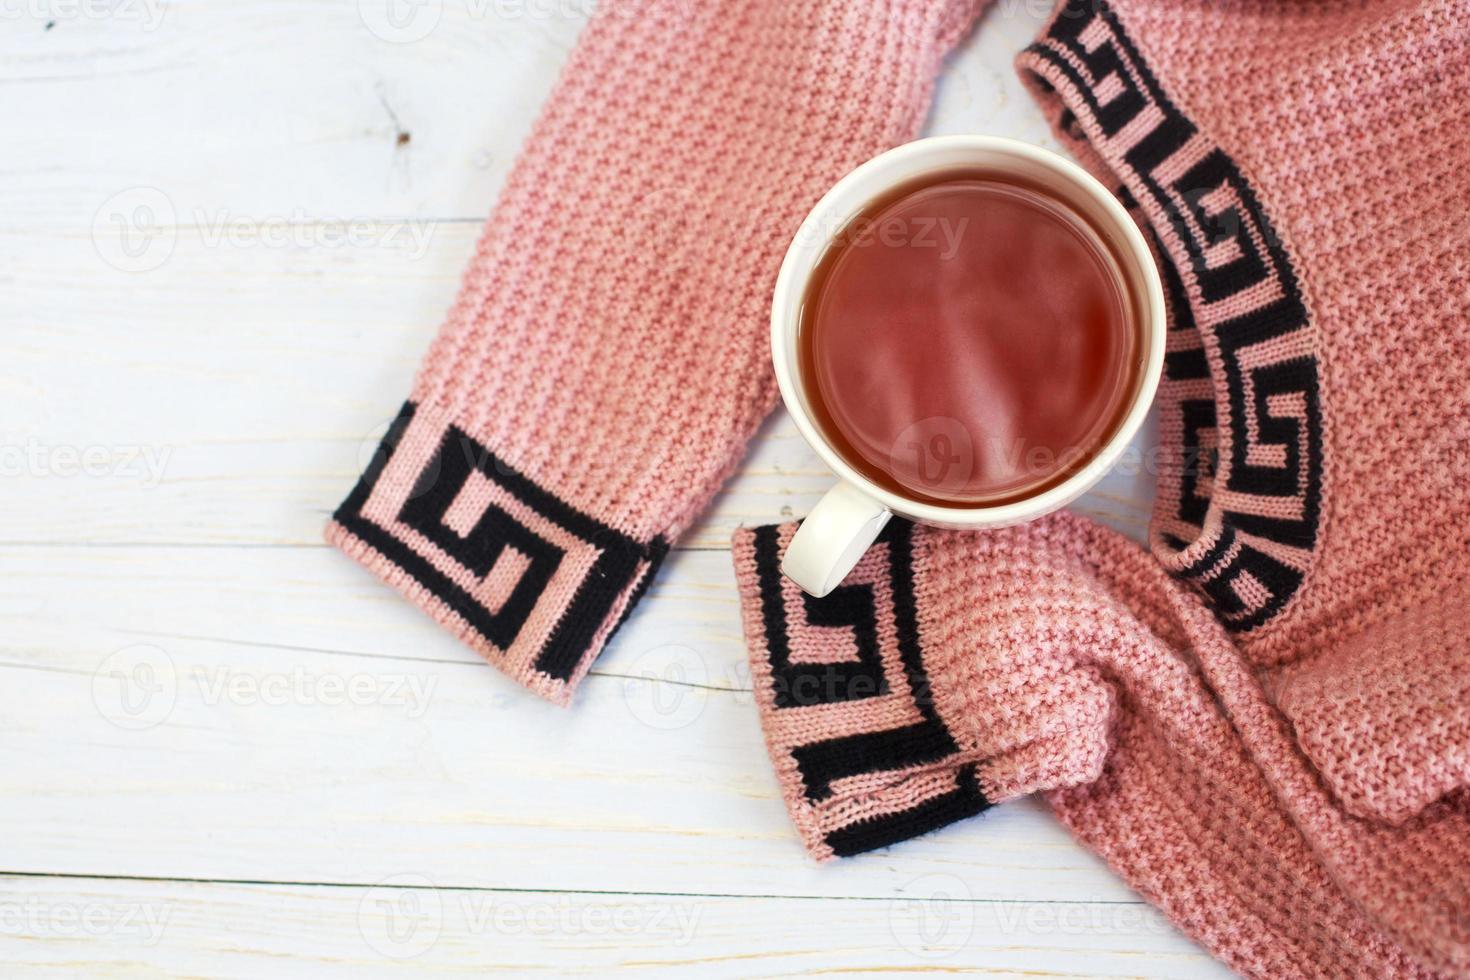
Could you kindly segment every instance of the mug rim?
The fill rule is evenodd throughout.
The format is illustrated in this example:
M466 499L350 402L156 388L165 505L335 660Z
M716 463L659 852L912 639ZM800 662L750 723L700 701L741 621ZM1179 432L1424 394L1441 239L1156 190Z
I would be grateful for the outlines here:
M1131 442L1152 406L1162 371L1166 326L1162 283L1155 260L1138 227L1115 196L1081 166L1052 151L1014 138L973 134L921 138L890 149L864 162L833 185L804 218L784 257L777 278L771 306L771 354L781 398L804 439L840 479L865 492L895 515L929 524L957 528L991 527L1022 522L1065 507L1097 483ZM859 188L877 172L942 152L959 150L1016 156L1060 174L1096 200L1120 231L1142 274L1145 285L1142 312L1147 355L1137 391L1127 414L1104 446L1087 463L1064 480L1033 496L1000 504L965 507L942 506L908 498L881 487L857 471L830 444L805 409L798 369L789 355L786 340L799 329L799 316L788 316L793 292L803 293L816 263L812 262L804 274L798 268L804 259L823 255L839 229L877 195L916 175L916 171L897 174L869 193L855 196ZM804 233L812 222L827 220L830 231L807 244Z

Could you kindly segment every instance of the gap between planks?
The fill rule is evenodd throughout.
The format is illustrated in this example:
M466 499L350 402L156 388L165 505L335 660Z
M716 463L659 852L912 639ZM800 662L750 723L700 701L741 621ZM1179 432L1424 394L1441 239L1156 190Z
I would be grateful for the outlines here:
M890 902L897 896L794 894L569 888L508 887L434 883L433 891L500 894L590 895L610 897L657 897L744 900L847 902ZM0 879L39 879L218 885L224 886L305 888L423 890L426 886L387 881L367 882L185 877L67 872L13 871L0 869ZM1024 899L1025 904L1031 905L1128 907L1148 905L1140 900L1102 899ZM1017 900L1005 898L955 898L945 894L925 895L925 901L970 905L1013 905Z

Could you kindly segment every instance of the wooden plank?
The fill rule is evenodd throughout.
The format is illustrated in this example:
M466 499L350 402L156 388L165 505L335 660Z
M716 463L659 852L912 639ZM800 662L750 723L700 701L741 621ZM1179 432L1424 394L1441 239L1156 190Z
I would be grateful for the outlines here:
M436 887L424 878L405 876L366 888L0 877L0 956L11 970L29 974L278 976L284 962L294 975L353 978L416 971L472 971L534 975L620 971L636 975L733 977L872 972L905 975L970 972L993 976L1134 977L1145 964L1158 976L1211 978L1231 975L1179 936L1148 906L1068 900L1037 902L976 900L957 876L939 874L912 878L892 895L874 900L805 900L784 898L465 890Z
M0 38L0 77L20 96L6 100L6 180L0 184L0 228L88 230L102 202L131 186L164 190L179 217L226 212L236 217L363 218L471 218L485 215L593 4L590 0L428 0L396 10L410 21L426 13L434 22L424 37L382 37L391 0L327 0L285 9L270 0L119 0L113 3L14 3ZM1051 5L1024 0L999 0L970 42L948 59L926 132L992 132L1057 145L1010 65L1015 54L1035 36Z
M0 687L0 807L6 814L0 870L361 883L402 872L425 873L445 885L750 894L886 895L909 877L937 871L966 874L978 898L1131 900L1131 893L1033 803L1000 807L975 820L881 855L819 867L805 860L779 797L751 702L731 568L721 552L683 552L628 624L570 711L552 707L518 689L405 603L325 549L63 548L5 549L0 584L0 632L6 639Z

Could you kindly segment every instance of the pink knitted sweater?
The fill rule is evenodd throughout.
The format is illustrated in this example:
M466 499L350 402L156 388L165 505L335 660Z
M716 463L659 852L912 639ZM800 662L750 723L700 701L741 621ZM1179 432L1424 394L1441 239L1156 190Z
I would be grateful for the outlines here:
M842 586L821 601L803 595L777 571L794 525L740 531L734 549L762 719L786 800L806 846L820 858L885 846L1024 794L1041 792L1063 822L1152 902L1234 968L1257 977L1470 975L1470 393L1470 234L1462 214L1470 196L1470 11L1463 0L1088 0L1062 7L1017 65L1062 138L1129 205L1154 240L1170 297L1171 329L1162 387L1158 495L1150 551L1067 514L996 533L946 532L895 522ZM725 0L613 4L590 24L510 180L401 418L327 535L520 682L563 704L676 537L714 493L776 397L766 355L766 307L781 251L815 198L854 164L917 133L940 60L985 4L982 0Z

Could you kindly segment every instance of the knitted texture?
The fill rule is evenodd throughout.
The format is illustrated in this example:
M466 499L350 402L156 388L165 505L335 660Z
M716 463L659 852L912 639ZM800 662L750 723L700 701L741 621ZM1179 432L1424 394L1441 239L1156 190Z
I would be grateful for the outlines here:
M788 807L809 851L820 860L884 846L1038 790L1062 821L1143 896L1237 971L1259 977L1419 976L1470 970L1470 794L1461 788L1403 826L1364 820L1347 813L1326 789L1222 624L1194 591L1172 579L1156 560L1120 535L1065 513L1017 528L981 534L941 531L896 521L836 592L813 600L780 575L779 562L794 525L743 531L736 538L736 563L761 715Z
M896 525L828 599L805 597L777 571L792 525L740 532L734 549L763 722L787 802L807 847L819 858L882 846L1032 791L1041 791L1063 823L1181 926L1240 972L1259 977L1470 975L1470 399L1462 382L1470 348L1470 235L1452 203L1470 200L1470 143L1462 119L1470 98L1470 13L1462 2L1187 3L1182 0L1067 5L1017 63L1062 140L1130 205L1156 241L1172 314L1159 407L1162 450L1150 554L1083 519L1060 515L1021 528L967 534Z
M522 684L563 704L664 556L734 467L750 434L777 399L766 342L769 297L781 254L807 211L832 183L861 161L917 133L942 56L971 18L979 0L889 0L795 4L779 0L643 0L610 5L587 26L509 178L464 276L461 292L422 367L409 400L362 480L330 523L326 536Z

